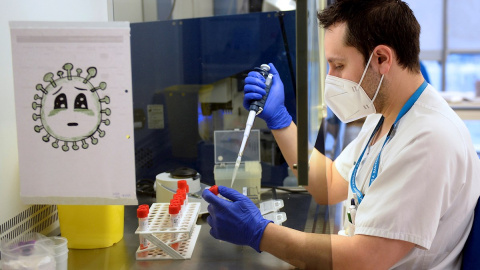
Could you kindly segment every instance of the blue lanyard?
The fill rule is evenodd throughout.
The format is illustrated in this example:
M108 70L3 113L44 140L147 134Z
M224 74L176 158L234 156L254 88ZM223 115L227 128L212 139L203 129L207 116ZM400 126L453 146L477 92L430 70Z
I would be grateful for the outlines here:
M370 178L369 187L377 177L378 173L378 169L380 161L380 157L384 147L391 137L392 133L396 128L400 119L406 114L424 91L428 84L425 80L422 84L408 100L402 108L397 117L394 123L390 129L379 153L375 161ZM360 204L364 197L364 194L357 188L356 183L356 175L361 161L366 150L372 139L380 128L384 121L384 117L382 116L367 143L358 160L355 164L355 166L351 176L350 184L352 191L356 195L358 200L358 204Z

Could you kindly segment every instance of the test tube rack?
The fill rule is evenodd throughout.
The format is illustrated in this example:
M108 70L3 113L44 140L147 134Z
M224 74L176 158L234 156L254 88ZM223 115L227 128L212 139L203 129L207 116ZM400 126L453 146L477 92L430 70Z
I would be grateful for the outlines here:
M140 234L149 241L148 247L144 249L138 248L136 252L136 260L155 260L178 259L190 259L192 255L200 230L201 226L196 224L200 208L200 203L191 202L186 205L178 227L172 227L170 223L169 203L153 203L148 214L148 230L139 231L138 228L134 234ZM178 243L178 247L173 249L171 245Z

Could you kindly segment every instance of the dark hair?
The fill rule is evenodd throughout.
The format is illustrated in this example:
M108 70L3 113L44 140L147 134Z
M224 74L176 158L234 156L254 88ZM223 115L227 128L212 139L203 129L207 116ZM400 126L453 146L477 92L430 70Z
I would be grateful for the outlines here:
M386 45L392 48L397 56L399 65L404 68L408 68L411 71L420 72L419 56L420 48L419 42L420 26L413 13L413 12L405 2L398 0L337 0L331 5L317 14L321 26L327 28L337 23L345 22L347 27L344 40L345 45L354 47L362 53L366 62L374 48L379 45Z

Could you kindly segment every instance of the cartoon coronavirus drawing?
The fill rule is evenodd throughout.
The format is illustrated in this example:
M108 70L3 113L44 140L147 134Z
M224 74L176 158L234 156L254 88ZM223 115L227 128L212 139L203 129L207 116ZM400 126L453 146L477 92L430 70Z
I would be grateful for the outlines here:
M67 63L62 66L63 70L57 72L58 78L54 80L54 74L50 72L45 74L43 80L48 85L37 84L36 88L41 94L35 94L32 106L35 111L33 118L34 121L41 121L41 125L35 125L34 129L38 134L44 129L47 134L42 137L44 142L48 142L52 139L52 146L57 149L63 143L61 149L66 152L70 149L69 144L73 150L78 150L80 144L83 149L89 148L89 141L94 145L98 144L98 139L95 134L97 133L99 137L105 137L106 131L99 129L102 123L107 126L110 124L110 119L102 119L102 114L109 116L112 111L108 108L102 108L102 103L107 104L111 103L108 96L100 97L97 90L105 90L107 85L105 82L100 82L98 87L93 86L90 80L97 75L97 69L94 67L87 68L87 73L85 77L81 77L82 69L76 68L76 75L72 74L73 66L71 63ZM63 75L66 70L66 76Z

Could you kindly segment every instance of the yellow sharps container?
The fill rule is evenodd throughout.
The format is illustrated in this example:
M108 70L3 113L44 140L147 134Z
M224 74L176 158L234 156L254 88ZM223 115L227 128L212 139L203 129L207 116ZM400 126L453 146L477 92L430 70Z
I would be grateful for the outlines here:
M92 249L109 247L118 242L123 238L124 228L124 205L58 205L58 211L61 235L68 239L68 248L77 249Z

